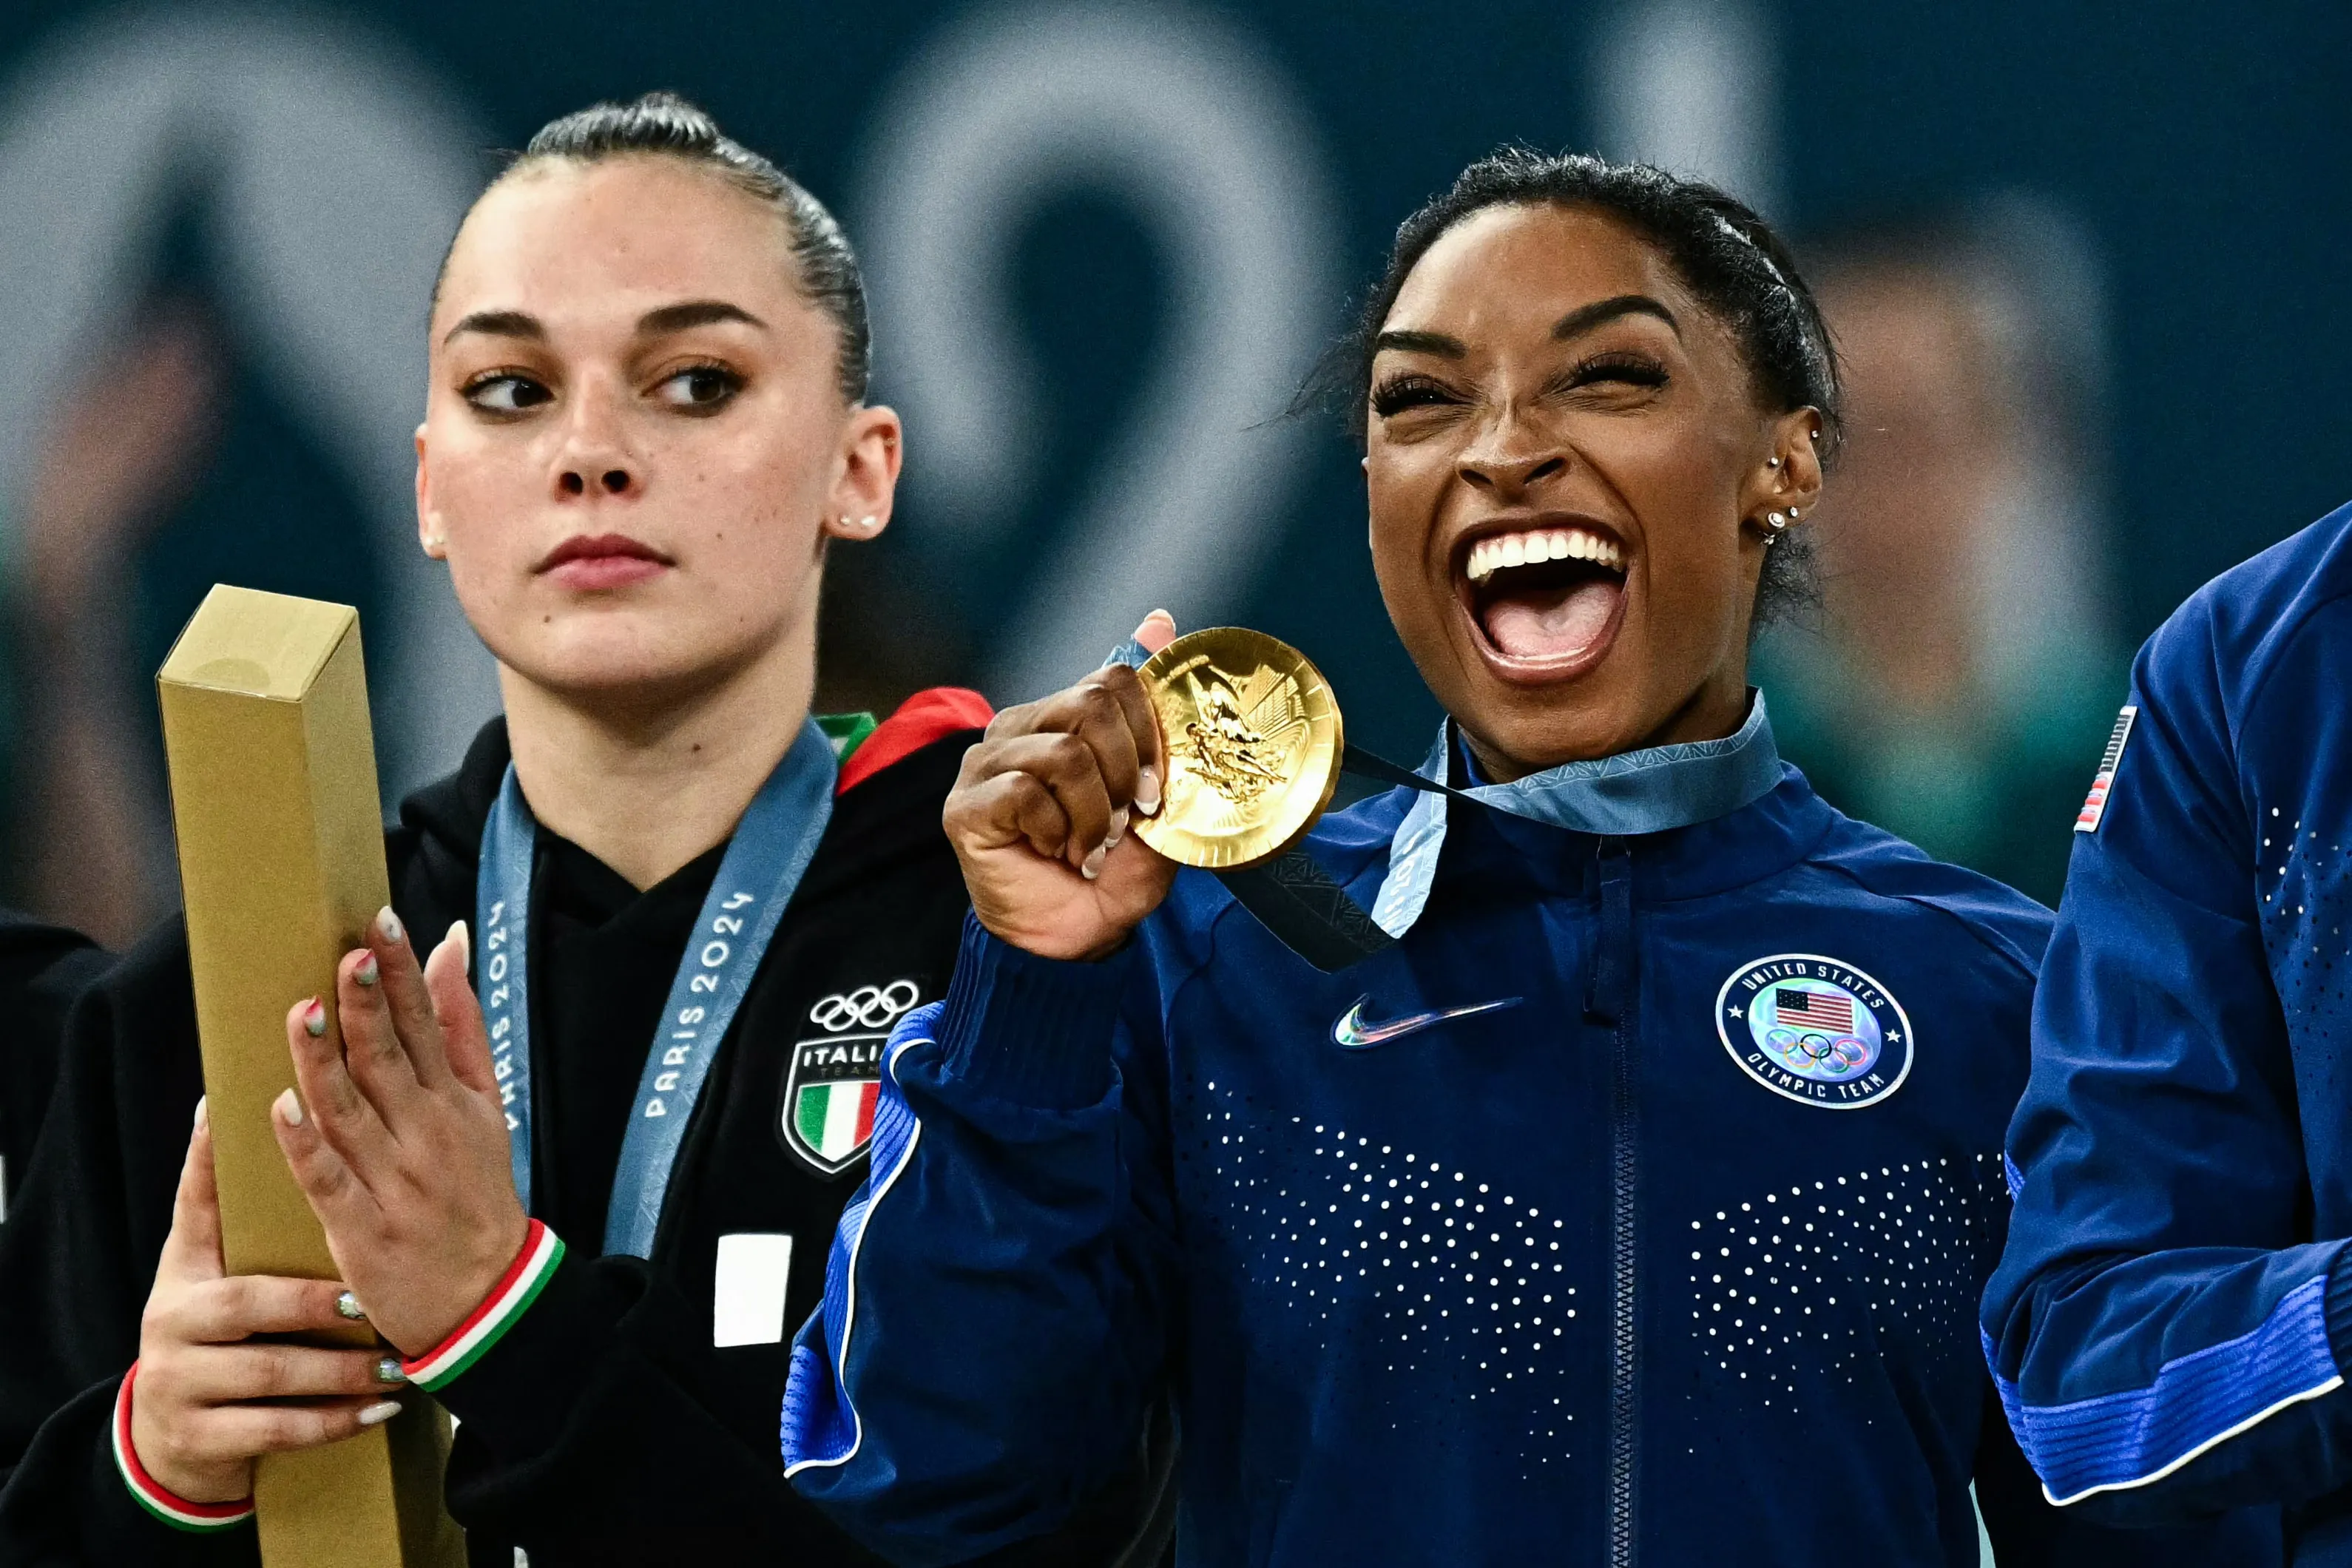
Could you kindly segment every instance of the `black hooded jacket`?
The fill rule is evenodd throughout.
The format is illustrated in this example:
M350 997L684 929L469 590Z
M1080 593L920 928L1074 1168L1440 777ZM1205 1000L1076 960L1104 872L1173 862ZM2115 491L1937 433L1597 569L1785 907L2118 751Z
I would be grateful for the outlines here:
M905 710L866 744L902 757L850 780L712 1068L678 1158L651 1259L597 1256L622 1134L648 1044L723 846L642 893L582 850L542 831L533 885L534 1213L568 1243L567 1256L541 1294L488 1353L438 1394L459 1423L446 1488L475 1564L513 1568L520 1545L534 1568L597 1563L785 1564L799 1568L873 1562L785 1483L776 1437L793 1330L818 1304L830 1236L864 1173L863 1153L830 1175L795 1135L787 1091L797 1043L888 1027L887 1014L944 994L967 900L939 812L973 732ZM201 1077L183 929L173 921L85 987L66 1024L62 1069L24 1184L0 1239L0 1565L256 1562L251 1525L204 1537L174 1531L134 1504L115 1468L107 1428L117 1385L136 1354L140 1315L168 1226ZM395 909L425 950L456 920L474 921L478 843L509 757L503 721L486 726L456 774L407 799L385 839ZM719 1240L741 1234L793 1237L780 1336L772 1342L713 1346ZM1024 1561L1119 1562L1168 1472L1161 1451Z

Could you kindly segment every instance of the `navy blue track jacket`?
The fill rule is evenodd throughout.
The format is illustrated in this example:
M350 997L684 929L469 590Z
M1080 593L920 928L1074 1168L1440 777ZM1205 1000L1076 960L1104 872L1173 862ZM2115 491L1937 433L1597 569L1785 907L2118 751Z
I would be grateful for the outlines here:
M2116 1553L2041 1502L1995 1409L1971 1323L2006 1225L1999 1142L2025 1076L2028 1004L2050 917L2038 904L1840 816L1774 759L1748 805L1664 832L1606 837L1482 811L1455 814L1417 921L1395 948L1336 975L1318 974L1277 944L1213 879L1191 871L1122 952L1098 964L1039 960L970 925L946 1003L909 1015L891 1040L868 1188L845 1213L822 1311L802 1332L783 1417L787 1473L850 1531L905 1563L959 1562L1052 1526L1128 1453L1150 1402L1172 1389L1184 1444L1179 1552L1186 1563L1976 1564L1972 1477L2006 1562L2233 1563L2212 1541L2142 1536ZM1327 819L1313 837L1318 859L1371 908L1413 796L1401 790Z
M2021 1188L2006 1255L1984 1304L1986 1342L2014 1423L2053 1499L2095 1516L2142 1521L2189 1517L2240 1502L2284 1505L2292 1563L2352 1565L2352 1399L2341 1388L2352 1352L2352 1289L2342 1259L2352 1220L2352 507L2345 509L2207 584L2151 638L2137 659L2128 704L2077 829L2071 875L2035 1013L2032 1074L2008 1144Z

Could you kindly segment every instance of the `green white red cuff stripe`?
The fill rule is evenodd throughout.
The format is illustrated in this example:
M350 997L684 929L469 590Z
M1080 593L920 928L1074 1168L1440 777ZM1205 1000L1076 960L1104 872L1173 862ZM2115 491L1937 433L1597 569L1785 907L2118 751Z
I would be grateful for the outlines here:
M447 1339L426 1354L402 1364L409 1382L428 1392L437 1392L459 1376L493 1346L533 1302L555 1271L565 1251L564 1244L540 1221L532 1219L520 1251L499 1283Z
M117 1466L134 1500L148 1512L173 1528L196 1532L210 1532L233 1528L252 1516L255 1510L251 1497L223 1504L192 1502L168 1490L143 1469L131 1441L132 1385L139 1367L135 1362L120 1385L112 1423L112 1448Z

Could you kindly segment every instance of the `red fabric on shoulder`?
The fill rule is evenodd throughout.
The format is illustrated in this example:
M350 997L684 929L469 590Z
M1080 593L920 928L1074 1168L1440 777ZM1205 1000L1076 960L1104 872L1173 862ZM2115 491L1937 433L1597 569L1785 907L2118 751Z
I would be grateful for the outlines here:
M924 689L911 696L873 731L840 769L835 794L843 793L921 748L959 731L984 728L995 716L992 705L981 693L966 689L943 687Z

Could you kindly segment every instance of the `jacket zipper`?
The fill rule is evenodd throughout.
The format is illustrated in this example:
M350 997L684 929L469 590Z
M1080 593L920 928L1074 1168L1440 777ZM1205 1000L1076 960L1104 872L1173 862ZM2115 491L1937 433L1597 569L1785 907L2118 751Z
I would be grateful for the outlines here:
M1603 837L1597 846L1601 922L1587 1003L1588 1017L1611 1026L1611 1212L1612 1316L1609 1447L1609 1568L1633 1568L1636 1555L1638 1373L1636 1342L1636 996L1632 907L1632 853L1624 838Z

